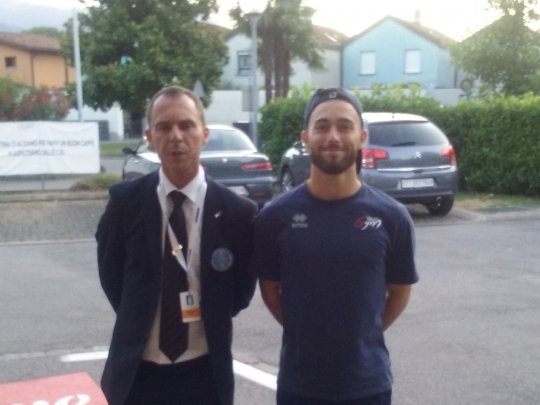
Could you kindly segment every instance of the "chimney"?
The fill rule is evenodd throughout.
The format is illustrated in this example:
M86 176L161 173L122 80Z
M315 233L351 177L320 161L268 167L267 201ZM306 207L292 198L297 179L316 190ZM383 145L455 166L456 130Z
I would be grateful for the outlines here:
M415 12L414 18L414 22L419 25L421 25L421 13L420 9L416 9Z

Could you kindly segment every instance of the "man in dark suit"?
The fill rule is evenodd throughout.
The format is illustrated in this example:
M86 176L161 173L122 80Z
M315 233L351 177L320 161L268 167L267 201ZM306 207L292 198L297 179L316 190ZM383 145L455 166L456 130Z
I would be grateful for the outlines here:
M158 154L162 163L161 170L135 180L114 185L110 190L110 199L96 231L99 274L102 287L117 316L108 357L102 379L102 387L110 405L161 404L196 405L232 405L234 386L231 349L232 333L232 317L247 306L254 293L255 279L248 271L252 248L252 223L257 209L255 204L207 178L199 162L200 153L208 138L203 106L194 92L172 85L160 91L150 101L147 113L149 128L145 134L151 146ZM177 281L171 282L165 275L171 270L175 277L182 277L186 286L173 295L172 303L178 307L170 324L164 311L170 304L164 298ZM181 218L183 233L172 226L174 217ZM184 341L178 345L172 336L183 333ZM180 203L173 201L172 194L183 194Z

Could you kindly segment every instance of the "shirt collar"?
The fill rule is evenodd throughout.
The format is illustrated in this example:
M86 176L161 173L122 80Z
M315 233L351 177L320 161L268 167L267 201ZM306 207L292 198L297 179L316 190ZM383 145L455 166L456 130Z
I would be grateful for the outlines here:
M183 193L189 200L195 203L197 200L198 191L201 185L206 182L204 171L200 165L198 171L196 175L187 185L180 189L176 188L167 177L164 172L162 168L160 168L159 173L160 182L162 185L166 196L173 191L179 191Z

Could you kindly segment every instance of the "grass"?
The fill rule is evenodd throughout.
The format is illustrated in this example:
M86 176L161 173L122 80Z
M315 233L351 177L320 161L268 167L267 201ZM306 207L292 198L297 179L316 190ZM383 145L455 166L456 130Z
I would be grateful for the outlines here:
M69 189L72 191L101 191L108 190L112 185L121 181L121 176L116 174L106 173L98 173L100 174L91 175L84 178L80 180L76 183Z
M459 192L456 198L455 205L461 208L468 209L478 209L501 208L513 206L540 206L540 197L530 197L514 195L499 195L488 193Z
M115 141L100 141L100 155L103 157L123 157L124 155L122 149L127 146L133 149L140 143L140 139L127 139L129 140Z

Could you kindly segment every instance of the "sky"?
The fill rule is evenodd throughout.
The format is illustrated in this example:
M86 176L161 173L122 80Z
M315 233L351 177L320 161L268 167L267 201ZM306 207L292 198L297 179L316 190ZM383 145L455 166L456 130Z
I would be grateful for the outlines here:
M335 29L349 36L353 36L360 33L388 14L408 21L414 21L418 10L421 24L459 41L467 37L495 20L498 16L494 11L489 9L488 0L359 0L304 0L304 4L308 5L317 10L313 19L313 23ZM221 25L230 26L227 14L228 10L236 5L237 0L218 0L221 12L212 19ZM76 0L26 0L32 3L70 9L74 7L80 7L80 3Z

